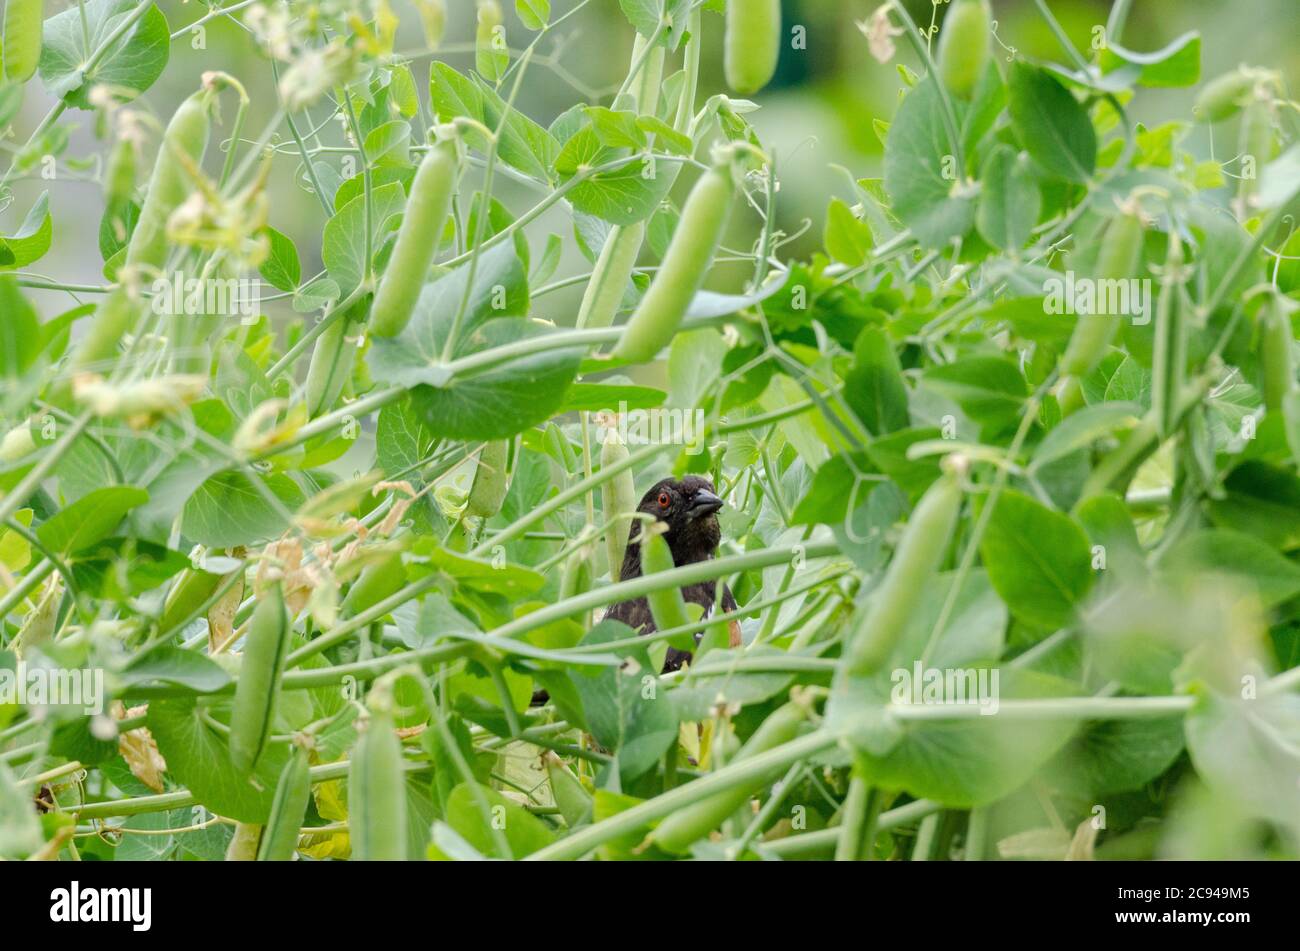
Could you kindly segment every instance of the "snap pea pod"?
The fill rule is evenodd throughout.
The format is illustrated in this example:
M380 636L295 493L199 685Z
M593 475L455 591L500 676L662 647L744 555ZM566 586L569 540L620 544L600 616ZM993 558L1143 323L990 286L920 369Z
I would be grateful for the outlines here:
M755 792L765 787L771 780L772 776L764 776L751 783L705 798L672 814L653 830L647 840L666 852L677 854L686 853L692 844L706 836L746 803ZM807 717L806 705L791 700L768 716L735 756L734 761L740 761L774 749L795 739Z
M270 733L289 644L290 620L279 584L273 584L260 596L249 622L235 695L230 724L230 751L233 764L242 775L250 774L262 755Z

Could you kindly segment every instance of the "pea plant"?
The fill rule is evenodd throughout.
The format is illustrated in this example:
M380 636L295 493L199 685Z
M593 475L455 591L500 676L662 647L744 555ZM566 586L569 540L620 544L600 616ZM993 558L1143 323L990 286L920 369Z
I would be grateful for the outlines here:
M760 136L752 123L781 59L808 55L809 32L774 0L619 0L598 42L631 49L625 76L610 90L585 87L569 40L599 4L540 0L213 0L201 15L143 0L78 0L57 13L36 0L6 0L0 97L0 435L0 856L54 859L891 859L1300 857L1300 389L1294 364L1300 277L1300 120L1280 72L1249 64L1203 82L1198 33L1151 51L1126 47L1127 0L1086 37L1070 35L1043 0L1032 5L1058 43L1057 61L1030 60L983 0L883 4L859 24L860 71L899 78L893 116L860 116L884 142L883 174L826 170L824 216L803 226L782 211L781 168L802 143ZM54 220L42 178L94 193L103 279L80 284L35 270L60 234L95 233L94 221ZM231 25L259 73L167 77L183 98L169 113L141 99L182 46L193 53L215 25ZM1133 118L1151 89L1197 86L1192 114L1150 126ZM564 89L569 108L531 117L519 106L537 86ZM667 516L678 497L692 504L686 529ZM714 546L692 558L685 532Z

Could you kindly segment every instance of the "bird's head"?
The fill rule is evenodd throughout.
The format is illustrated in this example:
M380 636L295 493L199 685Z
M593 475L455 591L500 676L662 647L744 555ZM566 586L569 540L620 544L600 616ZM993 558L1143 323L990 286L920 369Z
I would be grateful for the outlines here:
M711 556L721 540L721 532L716 513L725 503L715 492L712 482L700 476L687 476L681 480L665 479L652 486L643 497L638 507L638 511L666 524L668 528L664 536L673 554L675 563L682 564L703 560ZM633 524L631 534L634 538L639 532L638 524Z

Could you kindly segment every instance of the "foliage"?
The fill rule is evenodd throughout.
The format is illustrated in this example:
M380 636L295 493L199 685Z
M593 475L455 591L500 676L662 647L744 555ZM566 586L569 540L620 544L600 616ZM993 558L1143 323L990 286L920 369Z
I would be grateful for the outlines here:
M1129 109L1150 88L1200 84L1200 37L1190 34L1153 53L1125 48L1123 0L1087 60L1042 3L1065 63L994 55L986 4L966 2L942 71L902 3L888 2L863 26L865 47L887 60L899 36L918 54L885 135L883 173L828 201L821 253L791 261L778 220L780 142L761 139L750 122L756 103L703 87L703 32L731 28L722 2L620 0L634 51L623 88L550 117L526 116L514 103L585 3L479 0L472 58L433 49L460 11L434 1L236 3L200 18L238 17L275 69L280 109L263 131L245 129L250 103L238 76L208 73L170 124L134 102L168 67L169 24L151 0L91 0L45 19L37 73L0 86L0 130L19 125L18 103L40 83L55 103L0 180L0 198L47 157L103 180L103 286L79 287L29 272L72 221L53 220L47 198L5 211L0 253L0 754L0 857L212 858L264 855L431 858L1157 857L1300 857L1300 392L1295 369L1300 151L1297 112L1276 72L1246 68L1209 88L1195 118L1240 143L1222 163L1189 150L1190 119L1144 127ZM686 472L708 476L724 500L721 548L713 560L616 579L638 489ZM319 247L297 248L269 198L269 172L286 163L319 205ZM762 86L791 30L760 3L761 50L728 36L729 72ZM601 615L610 603L645 595L674 626L645 637ZM741 606L733 617L701 616L671 591L723 579ZM75 115L90 116L105 162L92 165L67 135ZM56 672L87 677L87 697L33 693ZM570 286L588 289L577 326L554 304ZM659 675L668 646L695 650L686 670ZM427 49L400 53L397 24L409 19ZM44 306L59 289L91 299L58 312Z

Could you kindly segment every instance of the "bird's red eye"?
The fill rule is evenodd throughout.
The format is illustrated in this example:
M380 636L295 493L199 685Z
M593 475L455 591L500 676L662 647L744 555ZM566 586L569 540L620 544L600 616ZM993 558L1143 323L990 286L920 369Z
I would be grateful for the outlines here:
M671 499L666 492L661 492L658 497L658 505L663 509L669 508Z

